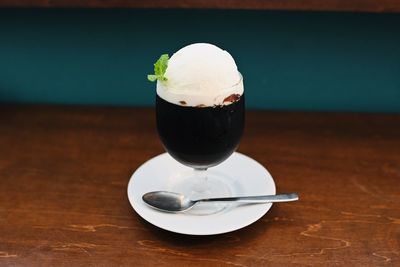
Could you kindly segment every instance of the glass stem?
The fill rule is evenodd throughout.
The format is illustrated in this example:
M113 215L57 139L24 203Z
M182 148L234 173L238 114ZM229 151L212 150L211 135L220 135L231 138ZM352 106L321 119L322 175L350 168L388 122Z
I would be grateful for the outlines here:
M196 180L193 187L193 191L198 192L198 193L207 191L208 187L207 179L208 181L207 174L207 168L194 168L194 177Z

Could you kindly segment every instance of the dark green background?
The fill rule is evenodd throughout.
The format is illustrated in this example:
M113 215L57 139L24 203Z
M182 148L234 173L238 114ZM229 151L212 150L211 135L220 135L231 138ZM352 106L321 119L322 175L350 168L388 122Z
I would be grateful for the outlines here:
M155 85L146 81L146 74L152 72L152 64L162 52L172 53L183 46L195 42L210 42L228 50L235 58L244 77L247 106L253 108L292 110L334 110L400 112L400 14L334 13L251 11L181 10L126 10L110 9L104 10L60 9L0 9L0 102L18 102L153 106Z

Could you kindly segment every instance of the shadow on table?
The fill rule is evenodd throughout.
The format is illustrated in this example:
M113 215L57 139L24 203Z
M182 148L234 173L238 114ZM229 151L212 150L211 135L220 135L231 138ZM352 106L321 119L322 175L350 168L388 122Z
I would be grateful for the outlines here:
M221 244L226 247L241 246L263 234L267 231L271 224L266 223L264 219L268 217L274 218L278 212L279 207L275 207L273 206L270 211L253 224L238 230L231 232L222 234L205 236L199 236L180 234L161 229L140 218L140 222L159 240L175 246L195 247L199 247Z

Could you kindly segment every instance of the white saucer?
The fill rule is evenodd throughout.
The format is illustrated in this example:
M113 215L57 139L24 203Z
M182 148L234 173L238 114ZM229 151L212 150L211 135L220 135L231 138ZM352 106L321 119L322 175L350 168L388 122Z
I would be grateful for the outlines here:
M134 210L144 219L150 223L160 228L173 232L191 235L211 235L229 232L243 228L258 220L269 210L272 205L271 203L244 205L232 204L227 208L220 212L209 215L194 215L189 212L183 213L168 213L155 210L145 204L142 199L142 195L151 191L165 190L169 191L170 186L182 177L178 174L192 170L191 169L177 162L170 156L166 152L149 160L142 165L135 171L130 180L128 186L128 198ZM236 196L253 195L272 195L276 193L275 183L272 177L266 169L260 164L251 158L239 153L235 152L232 156L218 166L209 169L210 172L227 177L231 177L235 180L231 186L232 195Z

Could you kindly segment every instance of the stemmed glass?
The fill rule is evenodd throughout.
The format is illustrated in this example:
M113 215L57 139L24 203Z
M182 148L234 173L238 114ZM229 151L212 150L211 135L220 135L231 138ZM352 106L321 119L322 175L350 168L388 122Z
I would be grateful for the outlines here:
M156 98L156 119L158 132L162 143L167 152L177 161L193 169L191 172L186 172L183 174L184 178L182 182L174 183L170 189L175 192L182 193L193 199L216 197L230 196L232 191L230 185L233 181L234 177L226 177L222 173L207 171L208 168L218 165L229 157L237 148L243 132L245 119L245 104L244 93L240 96L237 95L233 102L223 105L203 107L205 106L194 107L174 104L165 100L157 95ZM208 214L218 212L227 206L222 203L209 203L205 205L197 207L191 212L197 214Z

